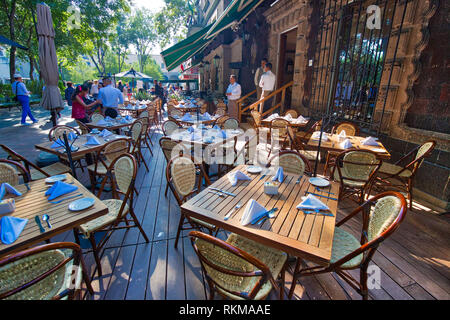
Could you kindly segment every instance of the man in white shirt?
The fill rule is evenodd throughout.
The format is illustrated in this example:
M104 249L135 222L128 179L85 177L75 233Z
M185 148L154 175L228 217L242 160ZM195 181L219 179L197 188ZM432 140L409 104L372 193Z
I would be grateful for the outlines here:
M111 79L106 78L102 80L105 86L99 90L98 100L103 106L105 110L104 115L112 118L116 118L118 114L117 109L119 104L123 104L124 100L122 92L118 89L113 87Z
M230 84L226 92L227 97L228 101L228 112L231 118L232 117L238 119L238 109L237 100L239 100L241 96L241 87L236 81L236 76L231 74L230 79Z
M258 68L255 73L254 82L256 89L257 98L259 99L261 97L262 91L261 87L259 86L261 78L265 71L265 67L268 62L269 61L265 58L264 57L261 61L261 67Z
M97 99L98 98L99 90L98 82L99 81L95 80L91 87L90 91L90 95L92 95L94 99Z
M272 93L275 87L276 79L276 78L275 74L271 71L272 67L272 63L267 63L264 70L265 72L261 77L261 79L259 84L260 88L261 86L262 92L260 100L264 99L266 97ZM260 112L263 113L264 111L264 105L268 106L270 108L272 105L272 98L271 98L266 101L261 103L260 104Z

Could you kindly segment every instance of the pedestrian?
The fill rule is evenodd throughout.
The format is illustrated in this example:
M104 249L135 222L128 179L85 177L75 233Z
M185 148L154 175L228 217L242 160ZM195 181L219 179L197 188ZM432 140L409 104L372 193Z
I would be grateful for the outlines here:
M237 101L240 99L241 95L241 88L240 84L237 83L237 80L235 75L231 75L230 78L230 84L227 89L226 94L228 102L228 113L230 117L238 119L239 115L238 106Z
M90 123L89 118L86 112L96 105L99 104L99 101L94 101L93 103L86 105L83 99L87 96L89 89L87 85L82 85L75 88L72 97L70 98L72 107L72 118L76 119L83 123Z
M94 80L94 82L90 88L90 92L89 90L90 95L92 95L94 99L96 99L98 98L99 90L100 89L99 86L98 80Z
M127 84L127 91L128 101L131 101L132 95L132 90L129 84Z
M65 100L66 100L68 105L71 106L72 106L72 100L73 94L75 90L73 87L73 86L72 82L69 81L65 84L67 84L67 88L65 90Z
M259 99L261 97L262 91L261 87L259 86L261 78L265 71L264 72L265 67L268 62L269 61L265 58L264 57L261 61L261 66L257 68L256 72L255 73L254 82L256 89L257 98Z
M265 66L264 71L265 71L261 78L259 86L261 87L262 91L260 100L264 100L263 99L271 94L275 88L276 78L275 74L271 71L272 69L272 64L268 62ZM272 98L271 98L266 101L261 103L260 104L260 112L262 113L266 111L264 106L268 106L265 108L268 109L272 106Z
M118 115L117 109L119 104L123 104L124 100L122 92L118 89L112 86L112 82L110 78L104 78L103 83L104 87L100 89L98 96L98 101L103 105L104 111L105 116L108 116L115 119Z
M30 93L27 89L20 74L15 74L14 77L15 81L12 85L12 90L16 97L18 102L22 105L22 112L21 125L24 126L31 125L26 122L27 115L31 119L34 124L38 122L33 116L31 112L30 105L30 99L29 95Z
M123 94L124 87L121 80L120 82L119 80L118 85L117 89L118 88Z

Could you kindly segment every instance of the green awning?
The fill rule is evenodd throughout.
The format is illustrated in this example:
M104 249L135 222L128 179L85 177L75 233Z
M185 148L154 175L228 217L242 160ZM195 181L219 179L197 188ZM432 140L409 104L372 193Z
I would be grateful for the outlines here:
M172 70L199 52L205 49L214 39L222 31L236 24L240 23L260 4L265 0L233 0L231 4L227 7L220 17L216 21L166 50L161 53L168 70Z
M166 50L161 53L166 65L168 70L172 70L191 57L205 48L213 39L206 40L205 36L207 32L208 32L212 25L209 25L183 40Z
M225 10L217 20L208 31L206 35L206 39L214 39L219 33L228 28L238 24L242 22L253 10L261 4L265 0L233 0L232 2Z

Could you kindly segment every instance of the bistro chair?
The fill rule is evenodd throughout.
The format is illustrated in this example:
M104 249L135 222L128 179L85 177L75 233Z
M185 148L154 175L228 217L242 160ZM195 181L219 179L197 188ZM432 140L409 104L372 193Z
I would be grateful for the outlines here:
M160 146L167 163L169 163L171 159L184 154L189 154L189 150L183 143L175 141L167 137L161 137L159 141ZM169 188L168 184L166 184L165 195L167 197L168 188Z
M173 109L169 111L169 115L173 117L177 117L176 116L180 118L183 117L183 112L178 109L174 107Z
M144 126L141 120L136 120L131 127L130 132L130 133L132 140L132 145L130 151L131 154L136 158L138 162L143 162L145 166L147 171L149 171L149 169L142 153L142 149L141 149Z
M256 136L249 137L245 136L245 140L239 139L239 137L235 136L232 144L226 142L223 144L216 145L212 151L208 146L205 150L204 154L207 159L211 154L211 156L218 155L222 155L215 158L214 161L218 166L218 175L219 177L226 173L235 167L244 164L248 164L250 160L250 147L251 143Z
M312 171L310 164L307 158L301 154L295 151L287 150L281 150L278 155L273 156L269 162L269 167L272 166L282 167L284 172L302 176L306 173L310 174Z
M223 123L222 128L228 130L228 129L232 130L236 130L239 129L239 121L237 119L233 118L229 117L231 118L226 119Z
M320 274L333 272L337 274L362 296L365 301L369 298L367 283L368 276L367 271L369 264L379 245L396 231L406 215L407 209L406 199L400 193L391 191L375 196L367 201L338 223L336 225L333 242L331 261L327 266L318 266L302 268L302 259L298 258L293 276L292 284L289 294L289 300L292 296L298 279L303 276L310 276ZM360 241L350 233L341 228L346 222L358 214L362 215L362 229ZM359 282L346 271L360 269L360 280Z
M54 127L49 131L48 138L49 136L49 141L55 141L59 139L64 142L64 134L69 135L69 133L73 133L77 135L78 136L82 134L75 128L69 126L63 125L59 125ZM84 155L74 156L72 154L72 159L75 165L78 164L77 168L80 168L84 173L84 167L82 163L82 159L83 160L85 156ZM69 164L69 160L67 154L57 156L66 164ZM70 146L71 142L69 141L68 141Z
M334 180L340 183L339 201L354 195L358 196L358 203L360 204L364 202L365 194L370 195L371 188L375 178L376 174L381 166L382 160L378 159L376 153L368 150L349 149L339 154L336 160L336 164L333 170L333 174Z
M153 154L151 146L153 146L152 139L151 141L151 137L149 134L149 120L148 116L142 116L142 113L138 120L142 122L143 127L141 140L144 146L144 144L145 144L144 148L148 148L152 156L153 156Z
M267 145L269 153L267 158L269 158L271 154L275 151L279 151L285 148L285 146L288 140L288 134L287 132L289 127L289 123L286 119L278 118L271 121L269 130L270 140L270 144Z
M149 122L149 127L150 129L153 125L157 126L158 124L156 112L156 108L151 104L148 104L147 107L148 116Z
M410 209L412 209L412 203L413 197L412 192L414 179L418 170L426 158L430 156L436 145L436 141L429 140L422 145L412 150L394 164L384 162L378 172L376 180L376 187L383 190L390 189L395 189L403 191L407 193Z
M256 242L233 233L224 241L209 235L196 231L191 231L189 234L194 250L199 258L205 276L210 290L209 299L213 300L216 292L226 298L236 300L264 300L274 288L279 292L280 299L283 299L284 282L284 277L286 266L287 254L278 250L268 247ZM275 280L281 275L280 286Z
M173 134L176 130L180 129L180 127L177 122L176 122L172 120L166 120L162 125L163 134L166 136L169 136Z
M219 109L216 109L215 115L221 117L221 116L225 116L226 114L226 109L221 108L217 108Z
M74 243L53 243L36 247L19 252L0 259L0 299L11 300L72 300L81 296L81 282L84 281L89 292L92 296L94 293L89 276L86 271L87 270L84 263L80 246Z
M90 178L93 194L95 190L98 178L102 178L103 180L107 180L108 169L113 161L120 156L124 154L129 153L131 145L130 140L125 138L124 138L111 141L106 144L96 153L95 158L95 163L87 167Z
M42 179L53 176L71 172L71 169L60 162L41 168L10 148L3 144L0 144L0 148L1 148L8 154L8 158L16 162L22 163L28 172L30 172L31 180L37 180Z
M148 244L149 240L134 212L134 197L135 181L137 173L137 163L134 157L129 154L122 154L113 160L108 168L107 173L112 184L112 191L113 199L103 200L103 202L108 208L108 213L98 218L81 225L74 230L75 241L79 244L79 236L82 235L90 240L97 267L99 276L103 275L100 260L100 253L110 237L115 230L126 229L137 227ZM94 235L99 232L106 232L97 245ZM104 189L107 178L102 183L98 197L100 197Z
M167 165L166 170L166 175L167 183L180 207L193 196L199 193L204 179L207 186L210 186L210 181L205 172L202 164L196 165L192 157L185 155L172 158ZM178 241L182 230L186 230L194 228L203 229L203 228L208 230L209 234L217 233L219 228L198 219L186 216L181 212L175 243L175 248L177 248ZM185 220L190 226L190 228L186 226Z
M346 136L357 136L359 133L359 129L357 125L353 123L349 122L341 122L333 127L331 131L331 134L336 134L338 135L345 131ZM324 175L327 175L328 169L329 168L334 166L335 164L336 159L340 152L334 151L328 151L327 154L326 162L324 168Z
M302 131L296 132L296 138L300 139L302 142L307 144L309 141L312 135L316 130L320 130L320 128L322 124L322 120L320 120L316 122L306 131Z
M297 111L293 109L290 109L286 111L284 116L286 116L291 115L293 119L294 118L298 118L298 113Z
M98 113L93 113L91 116L91 122L95 124L99 122L100 120L104 120L104 116L102 114Z
M259 145L260 139L260 133L262 133L265 138L264 140L266 141L269 133L269 128L263 127L261 124L262 119L262 115L259 111L255 110L253 110L252 109L251 114L253 121L253 125L255 132L256 130L257 138L257 142Z
M229 119L230 119L230 117L226 115L223 115L216 119L215 123L213 124L216 125L222 128L223 130L223 126L225 122Z
M88 128L83 122L82 122L78 120L76 120L76 122L82 135L89 134L90 132L89 126Z
M299 153L311 162L315 162L317 158L320 161L321 160L319 151L313 150L308 150L307 147L303 141L296 136L292 128L290 126L287 130L288 134L289 142L290 140L291 149Z
M0 159L0 183L7 183L13 186L17 186L20 182L21 176L24 182L24 183L28 183L31 179L30 180L30 175L27 169L18 162L10 160L4 159Z

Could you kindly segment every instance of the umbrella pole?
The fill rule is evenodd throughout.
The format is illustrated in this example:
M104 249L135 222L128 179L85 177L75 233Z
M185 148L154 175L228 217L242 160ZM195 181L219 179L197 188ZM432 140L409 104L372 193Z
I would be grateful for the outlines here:
M64 131L63 135L65 147L67 154L71 170L74 178L77 179L76 171L74 165L71 152L71 145L70 147L68 140L67 135Z

